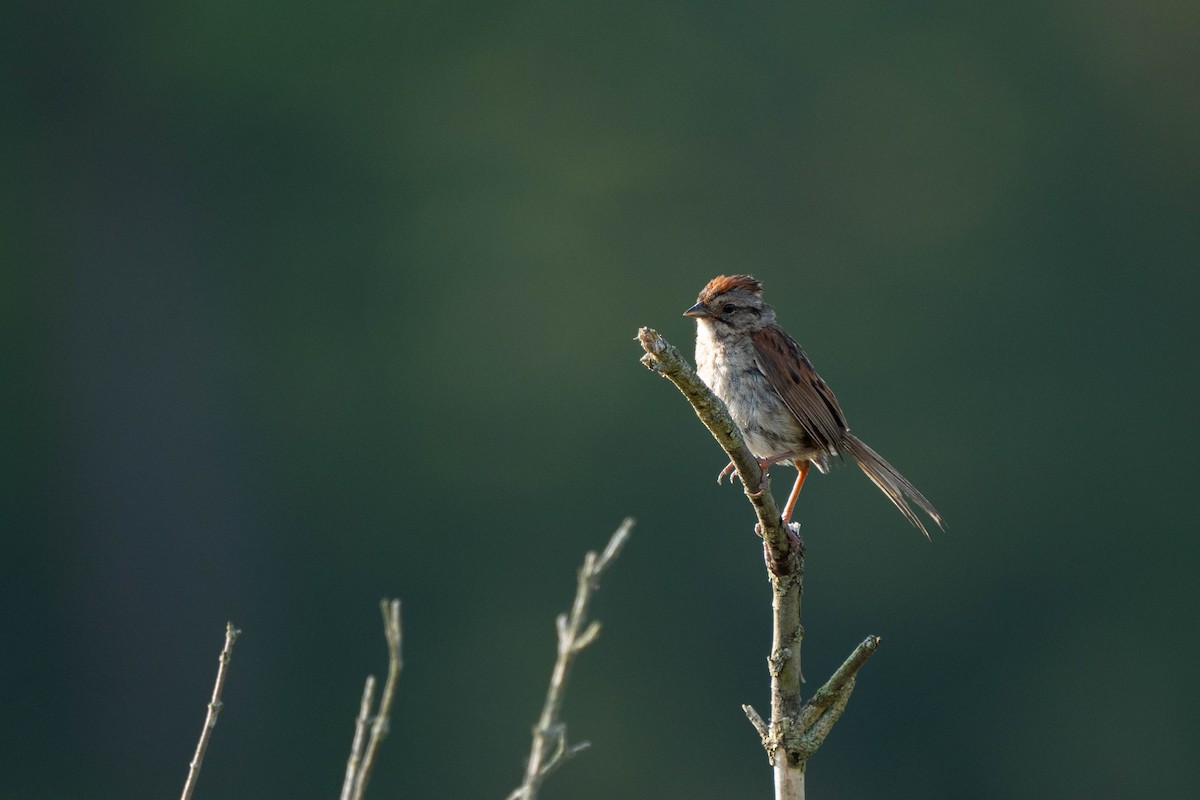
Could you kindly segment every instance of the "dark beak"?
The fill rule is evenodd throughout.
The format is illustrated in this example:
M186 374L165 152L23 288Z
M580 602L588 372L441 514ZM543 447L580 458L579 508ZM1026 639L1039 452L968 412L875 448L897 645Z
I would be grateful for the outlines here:
M697 303L685 311L682 315L696 318L708 318L712 316L702 303Z

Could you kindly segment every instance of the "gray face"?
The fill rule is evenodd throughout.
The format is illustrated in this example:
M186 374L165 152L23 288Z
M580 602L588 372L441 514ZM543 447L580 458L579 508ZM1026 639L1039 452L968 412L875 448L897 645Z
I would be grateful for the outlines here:
M754 332L761 329L774 321L774 310L764 303L758 293L742 288L738 288L713 297L704 304L710 323L714 329L714 334L721 336L730 331Z

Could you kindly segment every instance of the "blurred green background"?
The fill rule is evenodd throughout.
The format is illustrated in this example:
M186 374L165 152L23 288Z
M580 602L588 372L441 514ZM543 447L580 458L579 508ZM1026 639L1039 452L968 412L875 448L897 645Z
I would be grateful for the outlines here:
M596 602L605 632L578 665L565 709L572 736L594 746L550 779L545 798L769 797L768 762L738 705L768 706L769 590L742 492L712 483L725 459L675 390L638 364L637 326L651 324L691 355L692 323L679 315L713 274L750 270L838 394L855 430L913 480L943 511L949 530L926 543L855 468L810 481L798 510L808 548L805 666L810 692L868 632L884 637L842 721L809 768L809 794L820 798L1194 797L1197 747L1195 449L1200 154L1195 2L1018 2L852 2L821 8L779 3L8 3L0 15L3 274L0 278L4 655L0 798L167 798L179 792L202 721L227 618L243 628L197 798L332 797L338 791L364 676L386 665L378 598L403 597L406 667L371 797L503 797L517 784L553 657L553 616L568 606L583 551L601 546L625 514L639 523Z

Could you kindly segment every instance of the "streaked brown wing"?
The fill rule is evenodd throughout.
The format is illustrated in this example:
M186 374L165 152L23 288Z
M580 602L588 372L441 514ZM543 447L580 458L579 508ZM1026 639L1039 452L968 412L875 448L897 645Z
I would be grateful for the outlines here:
M780 328L771 326L752 334L759 369L816 445L829 455L837 451L847 428L844 416L834 395L826 383L819 376L798 343Z

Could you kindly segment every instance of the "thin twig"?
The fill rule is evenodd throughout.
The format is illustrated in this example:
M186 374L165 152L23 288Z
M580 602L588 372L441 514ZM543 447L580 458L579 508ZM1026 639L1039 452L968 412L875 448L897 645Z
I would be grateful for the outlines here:
M851 678L844 685L843 690L838 693L832 704L803 734L796 745L797 750L811 755L823 744L834 724L841 716L845 709L855 684L855 679Z
M876 650L881 638L873 635L867 637L838 668L820 689L805 703L800 716L800 728L805 729L811 726L843 697L847 698L852 691L854 681L858 672Z
M769 737L770 733L769 726L757 711L750 704L743 704L742 709L751 723L764 741Z
M603 553L588 552L579 573L576 593L570 614L561 614L556 618L557 640L557 657L541 715L533 730L533 739L523 783L508 796L508 800L534 800L544 779L568 759L590 745L586 741L569 746L566 725L560 718L567 677L575 656L597 638L601 627L597 621L588 622L587 613L592 594L598 587L598 580L619 554L627 539L634 523L633 519L626 518L611 538Z
M376 679L371 675L366 679L358 717L356 721L351 753L348 762L342 790L340 796L340 800L350 800L353 793L366 739L366 734L370 720L370 714L373 704Z
M362 800L372 771L380 744L388 732L395 689L402 666L401 655L401 611L400 600L386 600L380 601L389 656L389 668L377 710L372 720L369 715L371 697L374 691L374 676L368 678L356 725L355 737L344 783L342 795L343 800ZM370 734L364 749L361 741L370 720ZM361 751L361 761L357 760ZM351 787L347 796L347 786Z
M190 800L193 793L207 748L220 711L223 705L221 697L234 644L241 631L235 628L232 622L228 622L227 626L224 646L220 654L218 671L211 699L208 705L204 726L192 760L189 766L189 771L182 794L182 800Z

